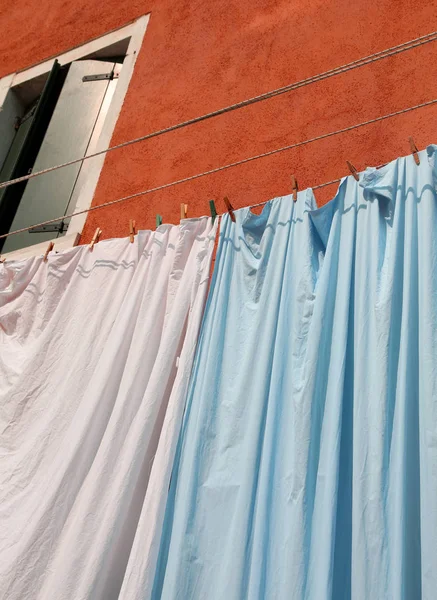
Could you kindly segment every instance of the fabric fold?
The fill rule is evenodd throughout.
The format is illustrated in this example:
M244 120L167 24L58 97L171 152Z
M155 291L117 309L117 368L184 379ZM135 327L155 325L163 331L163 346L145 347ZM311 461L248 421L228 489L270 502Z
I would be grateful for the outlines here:
M7 263L1 267L0 352L1 459L0 596L4 598L118 599L155 459L160 457L154 482L164 490L171 467L171 447L178 432L205 298L216 229L209 218L186 220L179 226L162 226L155 232L139 232L133 245L127 239L102 241L90 252L87 246L50 256L47 264L38 258L19 263ZM159 499L166 501L163 490Z
M368 169L357 182L352 176L342 180L333 202L317 210L306 192L300 193L296 205L287 197L274 200L260 216L253 216L245 210L235 211L236 223L224 216L213 279L202 328L165 513L162 537L153 585L143 579L143 597L166 600L178 598L240 599L291 598L296 600L392 598L433 598L436 587L437 511L437 247L437 213L433 146L420 153L419 167L411 156L396 160L380 170Z

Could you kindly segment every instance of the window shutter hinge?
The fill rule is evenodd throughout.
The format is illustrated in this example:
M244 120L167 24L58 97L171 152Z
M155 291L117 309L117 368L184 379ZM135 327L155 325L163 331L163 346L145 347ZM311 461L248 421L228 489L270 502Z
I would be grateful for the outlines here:
M64 231L67 227L66 222L65 224L63 220L59 223L55 223L42 226L37 226L30 229L29 228L29 233L63 233Z
M115 74L113 69L110 73L99 74L93 75L84 76L82 79L83 82L90 82L106 80L112 80L116 78L118 78L118 74Z

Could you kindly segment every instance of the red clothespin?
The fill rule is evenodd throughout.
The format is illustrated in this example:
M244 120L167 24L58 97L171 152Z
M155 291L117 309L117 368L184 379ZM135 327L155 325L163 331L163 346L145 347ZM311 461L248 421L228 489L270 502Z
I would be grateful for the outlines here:
M296 179L294 175L292 175L291 178L292 187L293 199L295 203L297 201L298 189L298 184Z
M353 164L349 161L347 160L346 162L349 169L356 181L359 181L359 175L357 170Z
M46 262L48 258L48 254L53 250L54 246L54 242L52 241L51 241L48 246L44 255L43 260L45 262Z
M234 210L232 206L227 197L224 197L224 201L229 215L232 221L236 223L236 219L234 214Z
M135 227L135 220L132 220L132 218L129 222L129 233L130 243L133 243L134 241L134 237L136 232Z
M188 205L183 203L183 204L180 205L181 209L181 219L183 219L187 218L187 215Z
M417 165L420 165L420 159L418 154L418 150L413 138L411 137L409 137L409 141L411 152Z
M102 231L98 226L93 237L89 246L90 251L92 251L94 246L99 240L100 237L102 233Z

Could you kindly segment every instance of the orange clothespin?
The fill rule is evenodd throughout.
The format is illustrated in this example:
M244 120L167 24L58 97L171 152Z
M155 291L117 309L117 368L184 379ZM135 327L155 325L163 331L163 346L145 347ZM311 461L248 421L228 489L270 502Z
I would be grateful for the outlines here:
M43 260L45 262L46 262L48 258L48 254L53 250L54 246L54 242L52 241L51 241L48 246L44 255Z
M346 162L351 173L357 182L358 180L359 182L359 175L357 170L353 164L349 161L347 160Z
M234 214L234 210L232 206L227 197L224 197L224 201L229 215L232 221L236 223L236 219Z
M409 141L411 152L417 165L420 165L420 159L418 154L418 150L413 138L411 137L409 137Z
M130 234L129 232L130 243L133 243L134 241L134 237L136 232L135 225L135 220L132 220L132 218L129 222L129 226Z
M94 246L99 240L100 237L102 233L102 231L98 226L93 237L89 246L90 251L92 251Z
M298 184L296 179L294 175L292 175L291 178L292 187L293 199L295 203L297 200L298 188Z
M181 219L183 219L187 218L187 215L188 205L183 203L183 204L180 205L181 211Z

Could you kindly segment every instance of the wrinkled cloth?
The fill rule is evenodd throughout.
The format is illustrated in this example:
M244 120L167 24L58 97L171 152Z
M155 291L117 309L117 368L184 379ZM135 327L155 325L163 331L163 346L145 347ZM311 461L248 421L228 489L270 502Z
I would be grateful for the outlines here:
M156 232L140 231L132 244L126 238L99 242L91 252L86 245L57 254L50 253L46 264L41 257L19 262L6 262L0 268L0 597L9 600L109 600L118 598L142 509L147 506L149 522L155 521L156 505L165 501L207 289L216 229L208 218L185 220L178 226L162 225Z
M259 216L247 209L235 211L236 223L223 216L214 275L201 332L167 503L156 570L137 576L142 585L124 599L235 600L409 599L435 599L437 587L437 248L436 151L434 146L420 153L420 167L410 155L379 169L367 169L357 183L351 176L342 180L334 200L317 210L311 189L300 193L295 204L290 196L269 201Z

